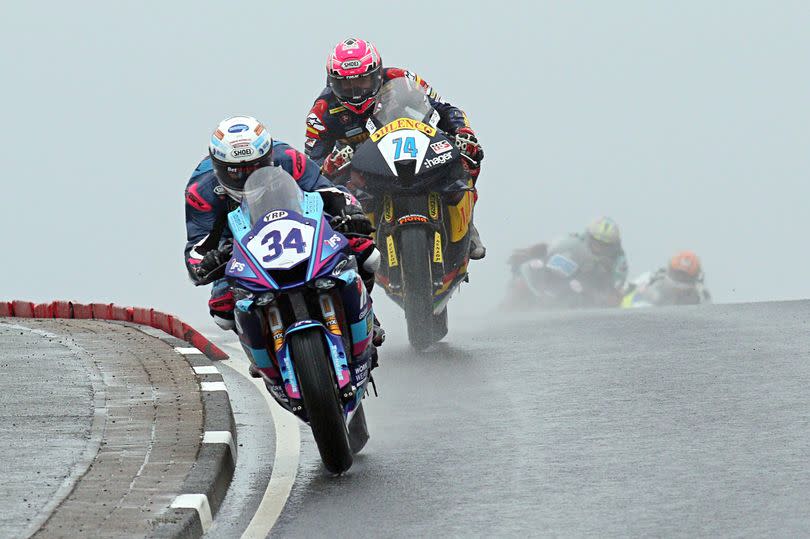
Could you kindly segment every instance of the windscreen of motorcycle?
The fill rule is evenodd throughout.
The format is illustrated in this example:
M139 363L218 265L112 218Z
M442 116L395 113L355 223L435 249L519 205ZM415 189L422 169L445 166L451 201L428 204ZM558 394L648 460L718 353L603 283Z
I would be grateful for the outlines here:
M310 258L314 244L315 222L302 216L302 208L303 194L293 178L279 167L264 167L253 173L247 180L243 200L243 211L248 213L253 230L245 239L245 246L264 269L269 270L288 269Z
M376 128L370 135L371 140L376 143L379 150L392 172L396 175L396 162L412 160L416 162L416 171L420 170L427 154L431 139L437 132L436 127L437 115L423 89L416 82L404 77L400 77L387 82L381 89L373 117Z
M292 210L300 214L302 209L303 193L293 178L281 167L268 166L258 169L250 175L245 184L244 195L242 200L243 212L246 207L252 226L269 212L273 210Z

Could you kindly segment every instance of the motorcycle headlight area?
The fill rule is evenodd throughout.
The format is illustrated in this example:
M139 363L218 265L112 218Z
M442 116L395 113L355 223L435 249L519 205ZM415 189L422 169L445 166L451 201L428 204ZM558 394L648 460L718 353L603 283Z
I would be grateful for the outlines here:
M313 283L314 287L320 290L327 290L333 288L336 284L335 280L328 278L317 278Z
M269 304L275 301L276 297L275 292L269 291L271 292L265 292L261 294L256 298L254 303L258 306L264 306Z

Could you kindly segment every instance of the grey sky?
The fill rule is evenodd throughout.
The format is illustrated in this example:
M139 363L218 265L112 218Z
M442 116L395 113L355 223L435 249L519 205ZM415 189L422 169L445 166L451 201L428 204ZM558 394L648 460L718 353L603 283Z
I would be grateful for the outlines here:
M486 150L477 223L490 248L487 260L472 267L472 282L451 304L451 310L486 308L501 297L507 276L504 260L512 248L580 229L601 212L612 216L621 224L632 275L658 267L677 249L692 248L703 258L709 286L718 302L810 297L807 244L810 155L810 5L806 2L681 1L543 2L380 2L308 3L268 2L78 2L16 2L4 8L0 32L4 129L0 133L5 178L2 223L6 232L2 296L11 298L105 300L158 306L198 321L204 316L206 293L188 284L181 256L184 237L182 193L187 177L206 150L208 135L221 118L236 113L253 114L269 125L273 135L302 149L305 117L323 82L327 48L347 35L358 34L376 42L387 65L407 67L424 76L445 98L467 110Z

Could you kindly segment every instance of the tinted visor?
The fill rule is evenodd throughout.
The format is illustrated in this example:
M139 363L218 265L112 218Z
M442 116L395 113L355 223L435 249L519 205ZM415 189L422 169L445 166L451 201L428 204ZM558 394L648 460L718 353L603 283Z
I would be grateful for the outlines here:
M370 98L375 97L381 88L382 82L382 75L381 68L379 68L359 76L352 78L338 78L331 75L328 77L330 88L339 100L355 105L360 105Z
M614 243L608 243L600 241L588 235L588 244L589 248L594 255L598 257L611 257L617 255L619 251L618 245Z
M241 193L244 189L245 183L250 175L258 169L264 166L268 166L272 164L272 151L259 159L254 161L241 163L226 163L213 158L212 159L213 166L217 179L221 185L232 192Z

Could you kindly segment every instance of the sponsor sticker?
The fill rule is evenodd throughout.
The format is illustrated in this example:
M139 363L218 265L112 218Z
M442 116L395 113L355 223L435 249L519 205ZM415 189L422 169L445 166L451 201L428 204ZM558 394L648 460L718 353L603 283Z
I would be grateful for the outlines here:
M267 214L264 218L264 222L271 222L288 216L288 212L283 210L276 210Z
M243 148L236 148L231 151L231 156L235 158L253 156L254 152L253 148L248 146Z
M434 220L437 220L439 216L439 209L440 199L438 193L431 192L429 196L428 203L429 217Z
M335 249L339 244L340 240L340 236L336 233L329 238L323 241L327 244L332 248Z
M389 195L385 195L383 204L384 206L383 215L384 221L391 222L393 219L393 204L392 199Z
M430 144L431 149L436 153L439 154L452 150L453 146L447 140L443 140Z
M322 131L326 128L316 114L310 113L307 118L307 126L312 128L318 131Z
M341 67L343 69L353 69L357 68L361 66L361 63L359 59L351 59L353 60L349 60L342 62Z
M369 117L366 122L366 130L370 133L374 133L377 129L377 128L375 124L371 118Z
M422 215L412 214L411 214L400 217L397 223L402 224L414 222L420 222L427 223L428 219Z
M433 261L437 263L443 263L442 245L441 240L441 236L439 232L435 232L434 235L433 258Z
M248 130L250 128L246 125L244 124L236 124L227 129L229 133L238 133L243 132Z
M388 267L394 267L398 266L398 261L395 247L393 237L389 235L386 238L386 243L388 259Z
M425 160L423 166L427 169L437 166L441 165L452 159L452 154L444 153L433 158Z
M399 118L382 127L371 134L372 141L377 142L386 135L399 130L408 129L417 130L431 137L435 136L436 132L435 128L427 124L413 119L405 118Z

